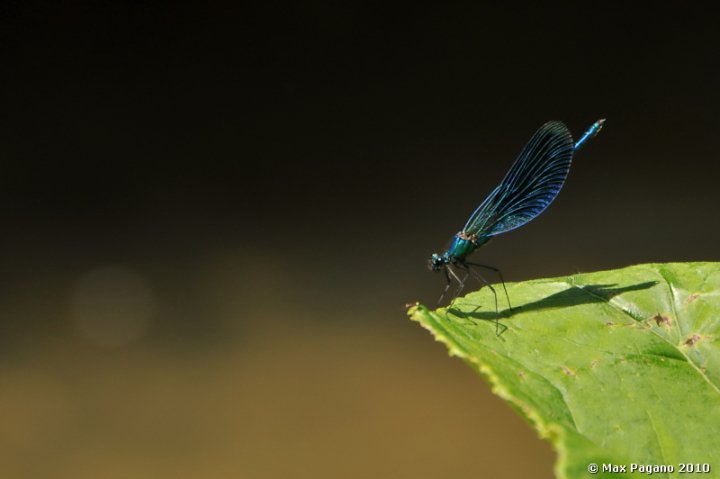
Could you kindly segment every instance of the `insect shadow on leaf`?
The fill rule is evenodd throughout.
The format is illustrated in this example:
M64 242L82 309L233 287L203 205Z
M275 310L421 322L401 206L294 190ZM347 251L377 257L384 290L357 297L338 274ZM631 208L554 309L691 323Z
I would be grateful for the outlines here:
M564 290L535 301L501 311L479 311L481 306L477 305L472 309L462 311L458 306L470 306L467 302L456 306L452 305L447 309L447 313L459 318L486 321L495 321L498 336L508 328L498 322L503 319L510 319L517 314L526 312L553 309L562 309L587 304L608 302L614 297L632 291L638 291L651 288L658 284L656 280L624 286L618 286L614 283L608 284L593 284L578 286L571 286ZM498 333L500 325L505 329Z

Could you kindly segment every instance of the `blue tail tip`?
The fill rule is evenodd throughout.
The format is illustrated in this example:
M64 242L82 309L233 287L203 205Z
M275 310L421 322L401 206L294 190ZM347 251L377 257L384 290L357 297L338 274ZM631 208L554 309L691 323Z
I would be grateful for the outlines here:
M606 120L607 119L604 118L597 120L594 124L592 128L594 131L594 135L598 135L596 134L599 133L603 126Z

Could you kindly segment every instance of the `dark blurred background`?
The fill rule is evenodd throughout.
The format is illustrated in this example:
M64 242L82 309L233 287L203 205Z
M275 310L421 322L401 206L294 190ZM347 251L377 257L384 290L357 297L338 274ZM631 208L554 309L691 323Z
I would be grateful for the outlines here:
M403 304L417 300L434 305L444 281L426 270L428 254L440 250L503 175L532 133L548 119L564 120L577 137L597 118L608 118L603 133L578 155L562 193L541 218L481 249L477 258L500 267L511 281L660 261L715 260L720 233L717 222L720 85L717 20L700 7L677 1L651 7L599 2L555 2L530 5L475 2L402 7L378 3L294 2L245 5L240 2L156 2L142 6L121 1L2 2L0 29L2 99L0 116L0 454L4 478L243 478L552 477L553 451L472 372L405 316Z

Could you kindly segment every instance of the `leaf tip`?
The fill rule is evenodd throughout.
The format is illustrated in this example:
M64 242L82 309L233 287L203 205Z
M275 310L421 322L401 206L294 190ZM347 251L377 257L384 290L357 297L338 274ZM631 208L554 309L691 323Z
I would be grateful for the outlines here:
M415 302L406 303L405 306L406 312L411 318L415 314L420 306L421 306L419 302Z

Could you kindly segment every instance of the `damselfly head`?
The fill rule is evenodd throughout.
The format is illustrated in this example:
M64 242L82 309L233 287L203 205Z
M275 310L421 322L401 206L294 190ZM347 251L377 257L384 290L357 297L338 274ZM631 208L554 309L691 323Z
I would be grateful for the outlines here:
M444 267L446 263L441 255L434 253L428 261L428 268L432 271L439 271L443 267Z

